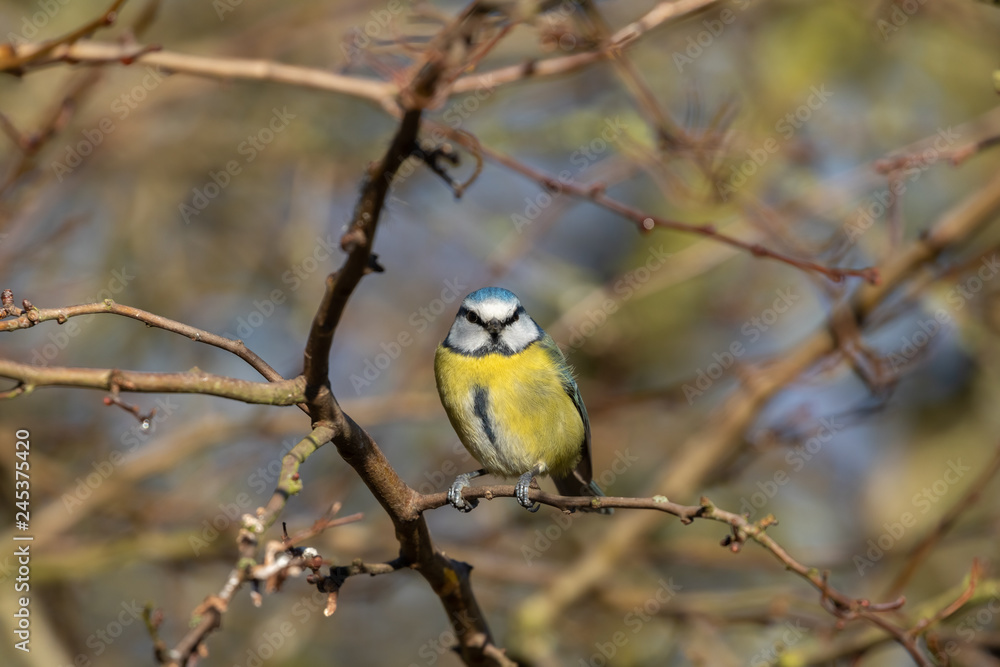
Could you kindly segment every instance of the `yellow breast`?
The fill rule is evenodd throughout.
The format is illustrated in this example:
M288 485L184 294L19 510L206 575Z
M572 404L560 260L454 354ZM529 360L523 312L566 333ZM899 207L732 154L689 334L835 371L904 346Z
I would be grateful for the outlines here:
M579 460L584 439L584 426L578 410L562 385L561 377L551 358L540 344L534 343L518 354L511 356L492 354L476 357L462 355L442 345L437 349L435 369L439 393L450 420L464 445L489 473L505 477L517 477L541 462L547 474L568 475Z

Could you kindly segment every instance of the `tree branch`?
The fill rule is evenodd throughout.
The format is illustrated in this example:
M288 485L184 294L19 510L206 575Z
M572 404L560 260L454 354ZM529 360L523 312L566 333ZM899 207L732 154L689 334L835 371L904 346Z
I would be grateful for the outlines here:
M750 368L739 385L714 412L717 417L708 421L703 429L686 439L670 463L654 478L651 487L681 498L696 493L718 468L718 462L727 460L741 446L743 434L773 396L827 356L837 352L837 342L830 326L817 330L769 364ZM534 637L546 635L552 623L566 607L572 604L601 580L643 535L658 525L653 514L635 513L617 520L604 536L602 543L582 554L579 560L559 573L546 588L535 593L522 604L518 616L532 620L524 629ZM1000 179L998 175L946 212L923 239L913 241L883 275L882 284L857 290L851 302L858 322L862 326L871 312L915 271L944 249L961 243L988 222L1000 206ZM931 252L926 245L930 243L936 250ZM838 315L835 308L830 317Z
M718 230L714 224L700 225L667 219L641 210L608 196L601 184L587 185L538 170L500 152L482 145L479 141L466 132L455 130L445 125L434 123L433 127L469 150L528 178L553 194L567 194L576 198L589 201L634 223L640 232L647 233L658 227L709 238L759 257L776 260L801 270L823 274L838 283L848 276L859 277L871 284L876 284L880 281L878 269L871 267L858 269L830 267L773 250L759 243L741 240Z
M847 621L861 619L870 622L904 647L920 667L932 667L933 663L917 645L916 638L925 633L935 624L955 613L971 599L981 573L979 565L975 561L964 591L957 599L934 609L929 618L924 618L908 629L890 622L883 614L900 610L906 602L902 596L885 603L874 603L867 599L848 596L830 585L827 573L806 565L795 559L766 532L769 527L778 523L771 514L753 523L744 515L720 509L703 496L700 505L683 505L671 502L661 495L647 498L609 497L596 498L553 495L532 487L528 497L533 501L556 508L568 513L583 508L609 507L623 509L648 509L677 516L683 524L690 524L696 519L717 521L729 525L732 531L721 543L736 554L748 540L755 542L772 554L784 567L809 583L820 593L822 606L835 617ZM491 499L503 497L516 497L516 487L508 485L466 487L461 495L468 499ZM420 496L416 506L422 511L450 505L445 492ZM918 616L928 615L926 605L920 608Z
M719 0L666 0L658 4L637 20L614 32L603 47L597 50L589 51L524 63L460 77L453 83L451 93L465 93L533 78L555 76L572 72L594 63L614 57L618 52L634 44L641 36L666 22L682 18L718 4Z
M197 370L180 373L157 373L110 369L69 368L65 367L41 367L0 358L0 377L10 378L19 382L15 394L26 394L38 387L49 386L59 386L146 393L185 393L210 395L233 399L253 404L280 405L293 405L305 401L305 379L301 377L269 383L247 381L203 372Z
M5 58L0 54L0 71L17 71L28 66L35 68L62 62L97 64L118 63L126 65L138 64L162 68L172 73L179 73L221 80L238 80L265 81L339 93L373 101L384 107L396 108L393 99L397 91L396 86L386 82L342 75L320 69L284 64L262 59L254 60L213 56L198 56L168 51L145 45L106 43L94 41L55 44L25 44L11 46L12 54Z
M56 308L34 308L26 309L13 319L0 320L0 333L30 328L42 322L53 321L63 324L70 318L93 314L115 314L135 319L153 327L159 328L185 336L192 340L214 346L232 353L245 361L266 379L273 382L285 379L260 357L246 347L242 340L234 340L161 316L136 308L116 303L111 298L99 303L85 304Z
M390 146L381 160L370 168L351 222L341 240L341 247L349 254L340 270L327 278L326 290L313 322L304 357L304 371L312 416L330 421L335 432L331 440L344 460L353 467L392 520L400 547L400 561L417 570L428 582L443 604L455 633L458 645L456 649L466 665L513 665L493 643L492 635L472 591L467 564L450 559L434 547L426 522L414 506L415 492L403 482L369 434L343 412L330 390L328 374L330 346L348 300L360 280L366 273L379 268L372 251L377 226L386 195L397 170L415 149L423 108L434 99L437 86L446 76L452 51L477 42L479 22L467 20L474 16L476 3L472 3L431 42L423 60L414 67L415 75L409 86L399 94L405 110L399 127Z

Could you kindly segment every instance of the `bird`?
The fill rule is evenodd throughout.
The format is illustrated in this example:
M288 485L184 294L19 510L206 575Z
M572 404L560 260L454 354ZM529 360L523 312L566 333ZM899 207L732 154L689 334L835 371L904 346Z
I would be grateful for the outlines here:
M580 392L566 359L553 339L527 314L515 293L499 287L484 287L465 296L449 332L435 352L435 377L442 404L459 439L483 468L458 475L448 493L448 501L459 511L470 512L479 501L463 499L462 492L474 478L486 474L508 478L518 477L515 495L520 505L534 513L540 508L527 497L534 477L550 475L561 495L605 497L592 478L590 422ZM597 506L582 509L610 514L613 510Z

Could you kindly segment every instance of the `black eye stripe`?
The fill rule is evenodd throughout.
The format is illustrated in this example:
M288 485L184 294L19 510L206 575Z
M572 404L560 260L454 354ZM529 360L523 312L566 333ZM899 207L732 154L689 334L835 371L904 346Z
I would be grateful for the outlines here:
M521 314L525 312L523 307L519 306L515 311L513 315L503 322L505 327L519 320Z
M470 323L485 327L487 325L482 318L475 312L464 307L460 309L459 317L463 317ZM518 321L519 321L521 315L524 311L523 307L519 307L513 314L501 323L501 326L506 327Z

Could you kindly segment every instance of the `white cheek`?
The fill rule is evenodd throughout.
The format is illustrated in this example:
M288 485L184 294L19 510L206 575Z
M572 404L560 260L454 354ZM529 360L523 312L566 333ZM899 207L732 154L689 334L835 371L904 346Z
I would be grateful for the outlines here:
M489 342L489 337L484 330L480 327L464 321L458 321L452 329L450 336L452 345L458 349L470 353L474 352L478 349Z
M542 336L538 332L537 328L530 319L525 319L520 320L512 326L505 332L505 343L514 350L519 351Z

